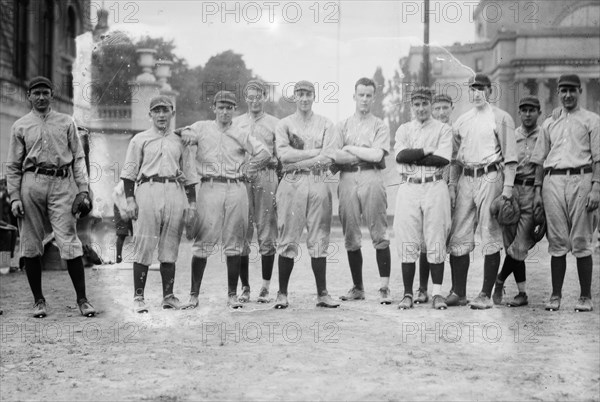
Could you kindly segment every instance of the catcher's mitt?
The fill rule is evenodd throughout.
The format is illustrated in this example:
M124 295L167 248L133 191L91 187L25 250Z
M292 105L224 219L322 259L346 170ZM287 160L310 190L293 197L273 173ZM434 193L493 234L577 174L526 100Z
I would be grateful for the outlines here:
M520 211L519 207L518 202L515 197L507 198L503 196L500 196L494 200L490 208L490 211L497 220L500 225L505 226L516 224L519 220L520 216Z
M200 232L200 218L198 212L196 208L187 208L184 212L184 218L186 233L186 238L189 240L193 240L199 236Z
M542 240L546 233L546 222L544 213L543 208L539 207L534 209L534 214L533 219L534 225L531 230L531 237L536 243Z
M294 149L303 150L305 145L304 141L297 135L293 133L289 133L289 140L290 144Z
M89 195L89 193L84 191L77 194L77 195L72 205L72 214L75 215L79 214L79 217L84 217L88 215L92 210L93 206L92 201Z

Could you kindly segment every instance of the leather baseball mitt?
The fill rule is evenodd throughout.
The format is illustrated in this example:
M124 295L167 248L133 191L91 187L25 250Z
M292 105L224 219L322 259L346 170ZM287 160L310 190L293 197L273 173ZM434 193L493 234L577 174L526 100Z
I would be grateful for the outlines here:
M184 220L186 232L186 238L189 240L193 240L199 236L200 232L200 218L198 212L196 208L187 208L184 212Z
M84 217L88 215L92 210L93 206L92 201L89 195L89 193L84 191L77 194L77 195L72 205L72 214L75 215L79 214L79 217Z
M289 140L290 144L294 149L303 150L305 145L304 141L297 135L293 133L289 133Z
M491 213L497 220L500 225L504 226L516 224L519 220L520 216L520 209L517 201L515 197L507 198L503 196L500 196L494 200L490 208Z

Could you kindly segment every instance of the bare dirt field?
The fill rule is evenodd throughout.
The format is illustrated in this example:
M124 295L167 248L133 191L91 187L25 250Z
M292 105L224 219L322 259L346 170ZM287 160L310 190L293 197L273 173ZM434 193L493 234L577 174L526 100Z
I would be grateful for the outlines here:
M201 308L189 311L161 310L160 273L151 267L146 293L151 308L149 314L139 315L132 313L132 271L109 265L86 269L89 298L100 313L94 319L79 316L72 287L66 271L44 271L44 289L50 313L44 320L30 317L32 298L23 272L0 276L0 358L0 400L519 400L600 400L600 312L599 252L594 253L593 297L597 308L591 313L574 313L573 308L580 292L574 258L569 257L562 306L559 312L546 312L542 307L550 292L550 272L545 240L527 262L529 306L520 308L498 307L480 312L462 306L434 312L430 303L402 312L396 305L382 306L377 301L378 277L374 252L365 235L363 245L367 301L347 302L336 310L316 309L314 282L305 247L291 277L289 310L278 310L254 302L260 285L260 261L255 258L251 265L252 302L242 310L232 311L226 307L226 269L219 255L210 258L201 292ZM335 246L329 258L328 281L330 293L336 297L346 292L352 283L340 231L337 227L332 237ZM180 299L187 300L190 275L190 243L181 244L175 290ZM476 297L482 282L482 251L475 249L469 275L468 296ZM400 266L393 247L392 290L397 304L402 294ZM109 248L111 234L98 239L105 259L115 259ZM513 277L507 281L507 300L517 294ZM275 268L271 290L277 292L277 272Z

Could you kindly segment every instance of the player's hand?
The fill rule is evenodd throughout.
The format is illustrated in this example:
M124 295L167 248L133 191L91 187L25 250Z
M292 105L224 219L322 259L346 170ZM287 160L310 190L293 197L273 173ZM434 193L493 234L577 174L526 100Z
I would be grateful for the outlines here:
M133 220L137 220L138 216L138 206L136 202L134 197L128 197L127 200L127 205L126 210L128 218Z
M11 207L11 211L14 216L18 218L22 218L24 215L24 209L23 204L21 200L16 200L12 202Z
M432 155L435 151L435 148L433 147L425 147L423 148L424 156Z
M258 175L258 165L255 163L247 162L249 163L244 164L242 168L242 171L244 175L248 180L252 182L255 181Z
M184 129L180 129L181 136L183 144L187 146L188 145L196 145L197 143L197 139L192 130L188 128L182 128Z
M597 209L600 203L600 188L596 187L590 191L587 197L586 206L587 212L591 212Z
M451 209L454 209L455 207L457 191L455 185L449 185L448 188L450 197Z
M513 196L513 187L511 186L504 186L503 189L502 196L507 199L511 199Z

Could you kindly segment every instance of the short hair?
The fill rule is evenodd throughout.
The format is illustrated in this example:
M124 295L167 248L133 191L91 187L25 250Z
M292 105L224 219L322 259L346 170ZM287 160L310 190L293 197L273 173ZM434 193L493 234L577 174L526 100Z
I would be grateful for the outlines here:
M373 86L375 93L377 89L376 83L371 79L366 77L362 77L364 78L360 78L355 84L355 93L356 91L358 86L360 85L369 86Z

